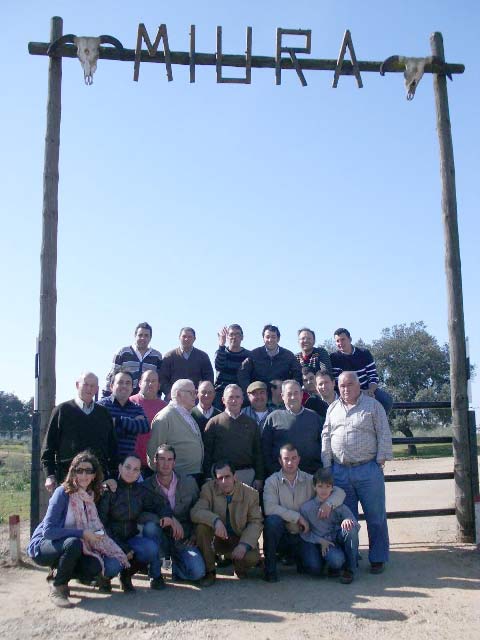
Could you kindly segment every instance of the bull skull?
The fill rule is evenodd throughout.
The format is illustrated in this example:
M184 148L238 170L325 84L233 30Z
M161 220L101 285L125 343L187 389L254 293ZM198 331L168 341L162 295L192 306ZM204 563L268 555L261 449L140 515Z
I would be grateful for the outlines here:
M406 92L407 90L407 100L412 100L414 97L416 89L420 81L423 76L426 64L430 64L434 61L432 57L420 58L394 55L386 59L382 64L380 68L380 74L385 76L385 72L391 69L392 63L404 64L405 68L404 73Z
M74 37L74 43L77 47L77 55L83 68L85 84L89 85L93 84L93 76L96 70L99 53L100 37Z
M380 66L380 74L385 76L385 72L393 70L395 63L404 65L404 72L405 84L407 92L407 100L413 100L416 89L424 73L426 64L434 64L438 67L440 67L440 71L434 71L437 73L443 73L452 81L452 77L445 62L440 60L434 56L423 58L408 57L395 55L386 59Z
M84 80L86 85L93 85L93 76L96 70L100 51L99 46L106 43L111 44L119 50L123 50L123 46L119 40L111 36L105 35L97 37L78 37L72 34L68 34L63 36L52 43L47 50L48 55L52 55L61 46L68 43L76 44L77 50L77 54L84 72Z

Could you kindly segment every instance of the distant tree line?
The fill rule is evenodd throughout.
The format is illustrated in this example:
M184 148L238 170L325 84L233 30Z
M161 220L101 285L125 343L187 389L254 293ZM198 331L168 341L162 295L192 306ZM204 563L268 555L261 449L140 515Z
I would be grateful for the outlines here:
M14 393L0 391L0 432L20 432L25 431L31 428L31 424L33 412L33 397L28 401L23 401L17 397Z
M382 330L380 338L368 344L359 339L354 344L367 348L373 353L381 383L392 395L396 402L450 401L450 361L448 344L439 344L436 338L428 332L423 321L395 325ZM445 427L451 424L451 412L447 410L399 410L391 412L390 421L392 431L399 431L407 437L413 437L413 431L420 428L429 430L439 427ZM334 348L334 342L330 340L325 342L325 347L331 352Z

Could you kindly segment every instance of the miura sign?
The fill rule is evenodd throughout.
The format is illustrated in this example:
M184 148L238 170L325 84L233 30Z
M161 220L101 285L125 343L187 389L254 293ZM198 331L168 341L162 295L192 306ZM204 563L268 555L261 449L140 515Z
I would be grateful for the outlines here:
M337 87L341 75L354 76L359 88L363 87L361 72L374 72L383 75L387 72L404 72L407 99L411 100L424 73L432 73L446 75L451 78L451 73L463 73L465 66L457 64L446 64L443 56L434 55L422 58L394 55L381 62L375 61L357 61L350 30L345 31L337 59L317 59L307 56L311 55L312 29L293 29L277 28L275 56L252 55L252 27L246 28L246 47L244 55L223 54L222 27L216 27L216 53L197 53L195 38L196 32L195 25L191 25L189 52L171 51L167 27L165 23L159 26L154 38L148 32L144 23L139 23L135 49L126 49L116 37L107 35L78 37L73 34L62 35L48 43L29 43L29 51L33 54L54 57L78 57L83 67L85 83L92 84L98 58L134 62L133 80L139 82L141 62L165 64L168 81L173 81L173 65L189 66L191 84L196 82L196 66L215 66L217 83L251 84L252 68L274 68L276 85L281 84L283 70L295 70L302 87L307 85L304 70L333 71L333 88ZM241 77L230 77L225 74L226 66L244 70ZM100 46L110 43L113 47ZM350 60L346 59L347 49Z
M311 29L292 29L276 28L275 80L277 85L281 85L282 62L286 59L295 70L303 87L307 82L303 72L297 54L311 54L311 47L312 33ZM143 43L146 47L150 57L155 56L162 45L168 81L173 81L172 64L172 53L169 46L168 33L166 24L160 24L153 45L144 23L140 23L138 27L134 67L134 82L139 80ZM222 27L217 25L216 50L216 70L218 83L251 84L252 56L252 27L247 27L246 34L246 48L244 56L228 56L230 60L228 66L234 66L245 67L245 74L244 78L236 77L227 77L223 76L224 58L222 40ZM349 49L352 67L351 73L355 76L359 89L363 86L359 68L350 32L346 30L341 44L340 53L334 67L333 87L337 86L347 48ZM195 82L195 70L197 62L197 54L195 46L195 25L191 25L190 32L190 50L188 63L190 67L190 82ZM285 45L284 36L295 36L301 39L302 46ZM264 58L265 64L258 63L253 66L270 66L268 58ZM232 64L232 58L238 58L236 64Z

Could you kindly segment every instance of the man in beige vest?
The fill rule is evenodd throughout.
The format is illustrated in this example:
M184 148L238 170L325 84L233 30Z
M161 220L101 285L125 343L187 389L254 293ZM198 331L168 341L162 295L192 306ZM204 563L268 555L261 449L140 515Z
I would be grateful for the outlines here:
M196 399L196 390L192 381L187 379L180 379L174 383L171 390L172 398L169 404L156 415L152 422L151 435L147 448L148 461L151 469L155 470L154 456L157 449L161 444L168 444L174 447L176 454L176 470L182 475L191 475L199 482L201 477L203 458L203 445L201 433L197 423L191 415Z

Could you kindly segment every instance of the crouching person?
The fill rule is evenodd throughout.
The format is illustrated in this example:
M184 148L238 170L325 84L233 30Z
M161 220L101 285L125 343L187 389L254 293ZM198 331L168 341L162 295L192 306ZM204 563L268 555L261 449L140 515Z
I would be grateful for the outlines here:
M279 455L280 471L273 474L266 480L264 491L264 509L265 517L263 535L263 548L265 559L265 570L264 579L268 582L277 582L279 578L277 570L277 554L281 557L283 564L297 564L298 571L302 572L299 550L301 532L309 532L309 522L300 514L301 506L315 495L311 475L299 469L301 459L295 446L288 443L281 447ZM330 517L332 509L341 505L345 498L345 492L336 486L331 493L330 497L317 508L317 517L321 519Z
M141 460L136 455L132 454L127 456L119 466L119 472L118 485L115 491L106 490L99 503L99 515L107 532L124 551L130 563L130 567L122 570L120 574L120 581L123 592L133 592L135 589L132 583L132 577L142 565L148 565L151 588L157 590L165 587L161 573L161 556L158 543L139 534L138 521L141 513L148 511L157 514L165 528L172 525L172 511L167 502L159 495L155 495L145 490L144 484L138 482L141 470Z
M176 453L173 445L163 444L157 448L154 456L155 474L146 480L143 484L145 490L155 495L159 495L168 501L173 513L173 519L172 536L166 537L160 525L160 518L154 514L146 513L142 514L139 522L144 523L143 536L153 540L159 545L161 555L172 558L172 579L177 580L198 581L205 576L205 564L202 556L197 546L190 516L190 510L197 501L199 496L198 484L192 476L182 476L175 472Z
M101 494L103 478L103 473L97 458L87 450L76 455L71 463L65 481L54 492L50 499L46 515L34 531L28 549L29 556L40 566L49 566L52 570L53 581L50 596L53 603L59 607L69 607L74 606L68 598L70 594L68 584L73 577L87 582L96 581L102 590L108 588L109 580L123 568L128 569L129 562L125 553L104 531L96 506Z
M215 563L215 554L221 554L232 560L236 576L241 579L246 577L248 569L257 565L260 560L258 541L262 531L263 519L259 504L259 495L256 490L238 481L235 475L235 467L228 461L219 461L213 465L212 472L213 479L205 483L201 490L199 499L191 511L191 520L196 526L196 542L205 560L206 574L201 582L201 586L212 586L216 580Z
M300 509L301 516L307 521L309 528L306 532L301 532L301 545L300 550L303 569L306 573L317 576L321 574L325 564L328 569L330 577L337 577L343 567L340 579L342 583L349 584L353 581L358 559L358 535L359 525L349 508L343 504L331 510L330 517L322 519L318 517L319 510L329 498L334 488L333 483L333 476L329 470L321 469L314 474L313 481L316 496L304 504Z

